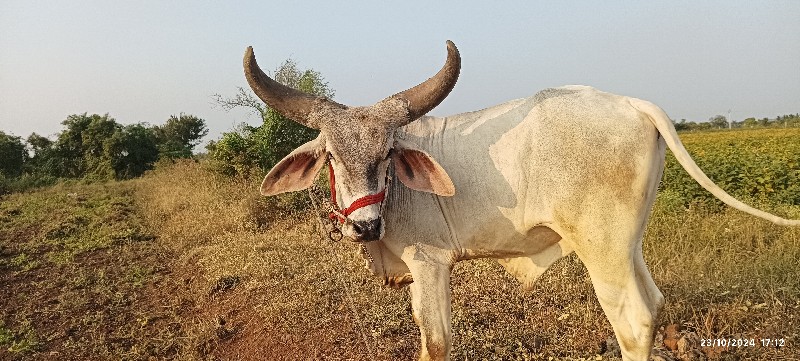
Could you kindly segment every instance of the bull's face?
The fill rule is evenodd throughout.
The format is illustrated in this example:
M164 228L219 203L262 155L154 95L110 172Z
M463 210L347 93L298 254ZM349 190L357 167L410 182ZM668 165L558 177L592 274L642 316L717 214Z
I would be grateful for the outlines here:
M251 48L247 49L244 62L246 76L255 93L270 106L286 116L307 126L320 130L320 136L301 146L279 162L266 176L261 186L261 193L268 196L308 188L328 161L335 176L335 188L338 206L344 209L372 195L378 194L386 188L387 171L392 164L397 178L409 188L445 196L454 195L454 187L446 172L430 156L413 145L394 138L396 129L418 118L440 103L452 89L457 79L460 68L460 57L454 45L448 41L448 58L444 67L433 77L411 89L395 94L369 107L348 107L324 98L314 97L284 86L271 79L258 68ZM382 201L352 210L342 230L345 235L359 241L379 240L385 234L381 211Z

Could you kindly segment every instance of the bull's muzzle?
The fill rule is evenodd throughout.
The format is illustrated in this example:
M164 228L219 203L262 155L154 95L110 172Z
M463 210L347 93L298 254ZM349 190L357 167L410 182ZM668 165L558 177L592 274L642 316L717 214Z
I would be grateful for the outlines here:
M381 236L382 226L382 219L380 218L366 221L352 221L352 227L353 237L356 241L363 242L375 241L379 240Z

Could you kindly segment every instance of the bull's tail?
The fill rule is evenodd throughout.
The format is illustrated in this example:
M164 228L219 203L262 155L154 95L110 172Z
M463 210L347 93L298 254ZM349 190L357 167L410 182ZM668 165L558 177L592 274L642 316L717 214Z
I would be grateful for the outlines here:
M697 181L700 185L726 204L743 212L762 218L779 225L788 226L800 226L800 220L791 220L785 219L764 211L754 208L738 200L730 195L709 179L697 165L691 157L680 140L674 127L668 117L661 108L649 102L640 99L630 98L631 105L647 116L657 129L674 155L677 160L693 179Z

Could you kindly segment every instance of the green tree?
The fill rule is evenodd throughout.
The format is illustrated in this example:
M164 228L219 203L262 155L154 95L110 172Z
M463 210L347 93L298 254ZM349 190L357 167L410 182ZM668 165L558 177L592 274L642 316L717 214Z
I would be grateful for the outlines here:
M113 167L114 155L110 151L115 133L120 132L123 127L107 114L103 116L93 116L91 121L82 134L83 146L83 156L86 167L84 176L96 179L107 180L116 178L116 174Z
M152 129L141 123L126 126L117 130L106 144L105 151L106 155L110 161L116 179L127 179L140 176L147 170L152 169L153 165L159 158L159 150L156 141L156 136Z
M53 157L57 159L56 168L51 171L59 177L76 178L83 176L85 169L83 161L84 148L82 135L92 121L92 117L101 117L98 115L88 116L87 113L68 116L61 124L66 128L59 135L54 147L54 152Z
M24 163L27 157L25 146L20 137L6 134L0 130L0 174L5 178L12 178L20 176L22 173Z
M162 157L171 158L187 158L191 157L193 149L200 141L200 139L209 133L204 120L193 115L189 115L181 113L179 116L171 116L164 125L153 127L156 137L156 141Z
M121 127L116 121L107 114L103 115L83 113L69 116L62 123L65 127L55 143L54 150L52 156L56 167L53 171L58 177L79 178L87 176L98 179L113 179L114 174L110 159L105 152L106 144L109 140Z
M728 126L728 122L726 117L722 115L716 115L716 116L709 118L709 122L712 127L715 128L720 129L727 128Z
M758 123L754 117L749 117L751 118L746 118L743 122L743 126L747 128L752 128L758 125Z
M124 179L138 176L151 167L158 158L159 152L156 133L154 129L142 124L123 126L107 115L89 115L85 114L71 115L62 123L66 127L49 151L46 146L46 141L32 135L33 141L39 145L33 147L42 151L33 150L36 158L38 153L43 156L35 162L41 167L52 169L49 174L55 176L69 178L79 178L86 177L99 180Z
M675 127L676 131L681 131L690 129L689 128L689 123L688 125L686 119L681 119L681 121L679 122L675 122L677 121L671 119L672 122L674 127Z
M32 158L40 155L44 155L44 153L51 149L53 145L53 141L49 139L34 132L27 139L27 143L29 147L30 152L32 153Z
M34 132L27 139L27 147L29 156L25 165L25 173L40 176L44 175L57 176L55 170L58 166L55 155L54 142L46 137L39 135Z
M265 105L248 90L240 87L235 96L227 98L217 94L213 96L216 104L226 111L236 108L245 108L260 117L263 123L257 127L242 125L232 132L224 133L220 140L209 144L209 153L218 170L229 175L248 175L253 167L258 167L262 171L268 170L294 149L317 136L318 130L308 128L285 117L270 107ZM319 72L310 69L301 70L293 60L289 59L276 69L273 77L276 81L309 94L330 98L334 97L334 92Z
M207 149L215 169L222 174L229 176L241 175L246 177L250 175L253 170L260 170L259 162L262 157L257 153L253 153L252 150L257 149L253 132L258 129L241 123L234 131L223 133L222 138L216 142L212 141L207 145Z

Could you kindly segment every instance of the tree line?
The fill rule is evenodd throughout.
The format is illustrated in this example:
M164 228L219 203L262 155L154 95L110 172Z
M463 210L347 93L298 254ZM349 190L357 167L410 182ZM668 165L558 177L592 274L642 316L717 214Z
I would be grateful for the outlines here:
M184 114L172 116L162 125L150 125L146 123L123 125L107 115L82 113L69 116L61 123L64 127L55 140L33 133L25 139L0 131L0 194L40 186L52 184L61 179L121 180L140 176L159 160L191 157L194 148L208 131L204 120L192 115Z
M758 119L754 117L750 117L743 120L730 122L724 115L717 115L712 117L706 122L702 122L686 121L686 118L679 121L672 120L673 124L678 131L696 131L735 128L784 127L800 127L800 113L792 114L780 115L773 119L770 119L766 117Z
M0 132L0 193L10 189L50 184L61 178L85 178L101 180L126 179L140 176L159 160L191 157L193 149L208 132L204 120L191 115L171 116L164 125L152 126L145 123L121 125L107 115L85 114L71 115L62 123L65 128L54 141L34 133L26 139ZM317 136L319 132L292 121L264 104L247 89L240 87L234 96L228 97L217 94L212 96L216 105L225 110L240 108L248 109L261 120L261 124L254 126L243 123L206 145L208 165L216 172L233 177L260 177L294 149ZM271 74L276 81L309 94L332 98L334 93L320 73L312 69L300 69L295 61L288 59ZM789 114L770 119L748 118L740 122L733 121L732 128L777 127L800 127L800 114ZM728 128L730 124L725 116L717 115L705 122L681 121L672 121L678 131L696 131Z

